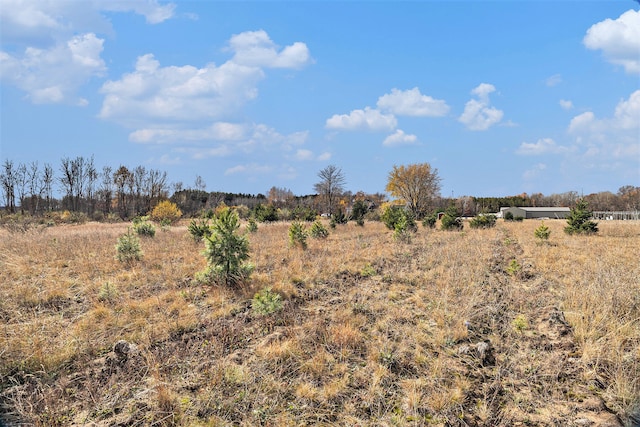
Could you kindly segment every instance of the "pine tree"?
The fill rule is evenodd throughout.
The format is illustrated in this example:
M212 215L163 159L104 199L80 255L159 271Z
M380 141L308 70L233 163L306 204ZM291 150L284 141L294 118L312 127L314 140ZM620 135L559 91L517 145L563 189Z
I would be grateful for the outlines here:
M587 202L580 198L577 202L575 207L571 209L570 215L567 220L568 225L563 230L568 234L593 234L598 232L597 222L591 221L592 213L588 208Z

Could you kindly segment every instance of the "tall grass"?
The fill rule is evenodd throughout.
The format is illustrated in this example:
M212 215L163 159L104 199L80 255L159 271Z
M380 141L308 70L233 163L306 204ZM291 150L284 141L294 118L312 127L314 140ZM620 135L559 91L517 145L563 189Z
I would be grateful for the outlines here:
M250 236L251 262L257 267L247 286L237 289L195 283L194 275L206 267L202 242L193 242L184 222L141 242L145 257L127 266L116 260L114 245L128 225L90 223L17 232L0 229L0 421L46 426L95 423L141 425L465 425L570 425L577 420L603 421L611 410L623 419L631 415L640 395L640 223L601 222L597 236L569 236L562 232L564 221L545 221L552 233L543 246L533 234L539 222L499 223L495 228L447 232L420 227L409 243L398 242L381 222L337 226L325 239L309 239L306 251L289 245L289 223L264 224ZM282 308L268 315L252 310L252 298L266 287L281 296ZM126 358L112 350L120 339L136 345ZM509 274L513 261L521 268Z

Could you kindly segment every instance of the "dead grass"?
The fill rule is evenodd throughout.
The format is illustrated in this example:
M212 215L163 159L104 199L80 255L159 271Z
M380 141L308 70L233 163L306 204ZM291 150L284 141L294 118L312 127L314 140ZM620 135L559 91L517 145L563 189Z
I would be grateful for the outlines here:
M115 243L128 225L91 223L12 232L0 228L0 352L0 419L9 425L406 425L585 425L619 425L634 414L640 392L640 223L601 222L598 236L566 236L562 231L565 221L545 221L552 233L548 243L535 241L536 220L518 223L499 223L495 229L446 232L421 229L410 244L397 243L381 223L339 226L324 240L308 239L308 250L289 247L287 223L263 224L251 236L251 262L257 266L249 285L238 290L197 285L193 275L205 267L202 248L188 237L184 224L142 240L143 259L127 267L115 259ZM282 295L283 310L265 317L251 312L251 297L266 286ZM122 356L112 349L120 339L136 345L130 354Z

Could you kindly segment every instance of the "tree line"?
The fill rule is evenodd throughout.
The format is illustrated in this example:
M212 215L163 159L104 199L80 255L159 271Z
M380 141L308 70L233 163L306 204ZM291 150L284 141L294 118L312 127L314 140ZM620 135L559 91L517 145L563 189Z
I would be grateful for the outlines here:
M315 212L332 216L349 214L357 202L358 209L372 210L388 200L385 193L368 194L346 190L346 178L342 169L331 164L317 173L319 181L313 186L314 194L295 196L291 190L273 186L265 195L206 191L206 185L200 176L196 177L194 188L183 188L182 183L169 184L166 172L141 166L132 168L122 165L114 169L110 165L97 169L93 156L63 157L56 172L51 164L40 165L37 161L26 164L5 160L0 168L0 194L5 212L38 215L51 211L65 210L84 213L95 220L114 215L123 219L147 214L161 200L172 200L186 216L195 216L224 204L228 206L244 206L253 212L257 209L268 213L272 210ZM481 213L498 212L502 206L574 206L578 200L586 200L590 209L596 211L629 211L640 210L640 187L628 185L620 188L617 193L601 192L583 196L574 191L546 196L541 193L526 194L504 197L480 197L468 196L445 198L440 195L441 179L437 170L427 163L393 166L388 175L386 191L395 198L394 204L403 204L417 220L433 212L454 208L461 216L474 216ZM58 190L61 198L54 198L54 190Z

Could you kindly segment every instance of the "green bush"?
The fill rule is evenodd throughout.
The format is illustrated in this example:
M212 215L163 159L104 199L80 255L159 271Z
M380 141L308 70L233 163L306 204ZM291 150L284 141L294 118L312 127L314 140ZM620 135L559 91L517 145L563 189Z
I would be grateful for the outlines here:
M116 259L122 262L129 263L142 259L143 253L141 247L139 238L128 229L126 234L119 237L116 246Z
M145 237L155 237L156 229L154 225L145 218L149 217L143 217L134 219L133 224L133 228L137 235Z
M320 221L316 220L316 221L312 223L311 227L310 232L311 237L318 239L322 239L327 238L329 233L327 229L323 225Z
M462 230L464 226L461 218L457 214L457 210L453 207L447 209L442 217L441 222L441 229L449 231L454 230Z
M391 230L395 230L396 225L402 218L406 216L406 209L402 206L392 205L394 206L387 206L384 208L380 218L387 228Z
M283 306L282 300L280 294L272 291L271 288L265 288L255 294L252 300L251 305L253 311L260 315L268 315L276 312L281 310Z
M422 221L423 226L426 228L434 229L436 227L437 219L437 212L432 214L424 217Z
M306 221L310 222L315 220L318 214L316 210L309 207L297 206L291 213L291 218L295 220Z
M369 209L367 203L362 200L356 200L352 207L351 219L356 221L357 225L364 226L364 218Z
M524 217L519 216L515 217L512 212L506 212L504 215L504 220L507 221L523 221L524 219Z
M198 220L192 219L187 228L188 231L194 241L198 242L202 241L205 237L209 237L211 234L211 230L209 222L206 218L202 218Z
M253 266L245 261L249 259L249 242L246 236L238 234L239 222L238 214L229 208L222 210L213 221L210 236L204 236L205 246L204 255L209 266L195 277L201 282L230 285L236 285L240 284L248 279L253 270Z
M548 240L551 233L550 229L542 222L541 224L534 232L535 237L541 241L546 241Z
M277 210L272 204L264 205L260 204L255 207L254 212L254 216L258 222L271 222L278 221L279 217L278 216Z
M498 218L494 215L490 214L480 214L475 217L471 220L469 224L471 228L479 228L486 229L494 227Z
M598 230L597 222L591 221L592 213L588 208L587 202L581 199L577 201L576 206L572 208L569 216L567 220L567 225L563 230L568 234L596 234Z
M298 246L303 249L307 249L307 240L308 234L303 224L298 221L294 221L289 228L289 242L290 246Z
M251 233L253 233L257 232L258 228L258 226L254 218L252 218L252 217L248 219L247 227L247 231Z
M394 237L395 239L404 243L410 243L413 235L417 230L417 226L413 217L408 211L403 211L405 212L395 224L394 233Z

